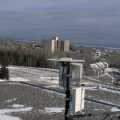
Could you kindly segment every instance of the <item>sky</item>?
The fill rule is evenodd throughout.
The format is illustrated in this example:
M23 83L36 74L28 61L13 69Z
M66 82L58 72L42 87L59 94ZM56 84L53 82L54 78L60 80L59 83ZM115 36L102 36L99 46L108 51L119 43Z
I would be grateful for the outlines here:
M58 39L66 40L70 40L70 44L82 45L83 44L87 45L106 46L119 47L120 45L120 0L59 0L61 1L55 0L0 0L0 37L4 38L17 39L17 40L21 39L34 40L32 39L40 40L45 39L49 39L54 36L58 36L60 38Z

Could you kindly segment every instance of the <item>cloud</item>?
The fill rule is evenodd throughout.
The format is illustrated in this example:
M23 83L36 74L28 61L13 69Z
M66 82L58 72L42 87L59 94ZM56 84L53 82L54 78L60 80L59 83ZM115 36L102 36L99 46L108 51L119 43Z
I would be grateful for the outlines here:
M68 39L73 43L77 42L82 43L83 41L87 43L88 42L94 43L94 42L98 43L109 42L111 43L113 40L119 43L120 44L118 40L120 37L120 9L119 4L120 6L120 1L118 0L85 0L70 0L62 1L54 0L48 1L40 0L0 0L0 32L0 36L3 37L7 36L7 37L24 39L39 39L48 38L53 36L57 36L61 38L62 39Z

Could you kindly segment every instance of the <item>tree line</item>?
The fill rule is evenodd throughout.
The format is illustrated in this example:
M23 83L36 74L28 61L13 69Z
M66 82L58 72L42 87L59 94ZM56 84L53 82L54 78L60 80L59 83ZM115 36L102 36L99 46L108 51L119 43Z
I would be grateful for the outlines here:
M68 53L57 51L53 53L52 53L49 51L37 49L20 49L15 51L11 50L0 50L0 60L0 62L2 57L1 56L5 56L4 61L3 59L5 65L13 65L22 66L37 67L54 68L58 68L59 66L60 65L56 62L53 62L46 60L50 58L54 58L69 57L75 59L81 59L85 60L84 67L90 64L95 62L99 62L100 61L99 59L95 60L92 54L89 53L85 50L82 51L78 53L74 53L70 52ZM112 53L106 58L106 62L108 62L110 67L115 67L120 68L120 54L115 52L113 53Z
M8 51L2 50L1 52L0 50L1 61L6 62L4 63L6 66L11 65L23 66L36 67L45 67L46 65L46 60L44 56L42 55L38 57L35 56L35 55L28 53L29 54L24 53L20 53L16 51ZM2 60L3 57L4 60Z
M95 62L95 61L91 55L92 54L86 54L86 52L85 51L81 53L74 53L70 52L68 53L57 51L53 53L51 53L51 51L42 50L38 49L20 49L15 51L11 50L0 50L0 56L5 56L5 61L7 64L8 65L26 66L33 67L38 67L53 68L57 68L59 67L59 63L57 62L48 61L47 59L52 58L56 58L69 57L75 59L81 59L85 60L84 66L86 66L88 64Z

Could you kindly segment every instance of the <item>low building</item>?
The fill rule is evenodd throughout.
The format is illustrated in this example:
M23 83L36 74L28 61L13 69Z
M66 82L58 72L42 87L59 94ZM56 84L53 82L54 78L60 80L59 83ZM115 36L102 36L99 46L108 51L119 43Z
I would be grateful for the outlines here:
M104 62L98 62L88 65L87 69L86 70L86 75L93 76L98 76L105 73L105 68L108 68L109 64L108 66L108 63Z
M52 52L57 51L69 52L69 40L58 40L58 37L52 37L52 39L44 39L42 43L44 49L49 50Z
M94 57L98 57L102 54L101 53L100 51L96 51L94 55L96 56Z
M33 49L37 48L41 48L42 50L42 45L34 44L32 44L32 48L35 48Z
M106 66L104 67L107 68L109 67L109 64L105 62L102 63Z

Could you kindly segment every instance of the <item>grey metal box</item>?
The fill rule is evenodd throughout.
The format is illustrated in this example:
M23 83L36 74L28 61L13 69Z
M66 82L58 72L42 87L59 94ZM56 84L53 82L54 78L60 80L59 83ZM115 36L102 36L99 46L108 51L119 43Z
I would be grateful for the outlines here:
M71 76L72 74L71 81L71 85L74 86L80 86L82 82L82 63L71 63Z
M82 82L82 63L70 63L71 68L70 66L71 70L70 68L71 74L71 86L80 86ZM65 86L66 85L67 75L67 71L66 67L64 67L63 68L62 63L60 63L59 72L59 86Z

